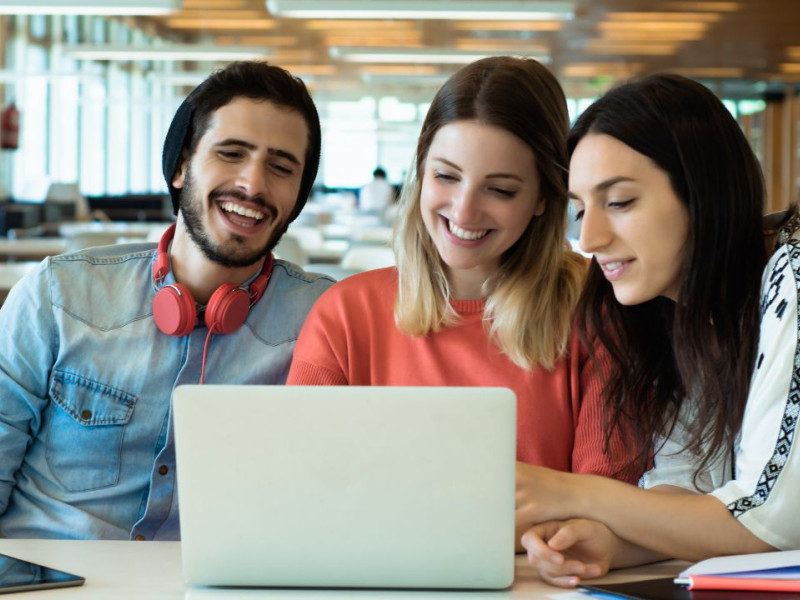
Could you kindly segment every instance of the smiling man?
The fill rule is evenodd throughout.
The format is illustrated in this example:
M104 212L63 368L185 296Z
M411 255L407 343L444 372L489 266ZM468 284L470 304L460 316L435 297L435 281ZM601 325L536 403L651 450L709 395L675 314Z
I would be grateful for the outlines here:
M294 264L272 259L271 250L306 202L318 168L320 149L320 123L304 84L280 68L259 62L239 62L211 75L179 106L164 143L163 169L177 217L156 248L146 243L100 247L47 259L14 288L0 311L0 486L0 537L178 539L179 530L170 398L175 386L186 383L283 384L300 327L316 298L333 283L328 277L307 274Z

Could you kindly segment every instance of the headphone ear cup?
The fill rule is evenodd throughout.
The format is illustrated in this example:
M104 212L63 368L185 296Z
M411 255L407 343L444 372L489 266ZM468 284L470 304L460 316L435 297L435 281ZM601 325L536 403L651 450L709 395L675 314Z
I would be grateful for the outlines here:
M195 302L188 288L179 283L163 286L156 294L153 304L154 319L158 328L165 334L178 337L188 335L194 328L197 317Z
M250 295L246 290L232 283L224 283L212 295L205 310L205 323L211 332L221 334L229 334L237 330L245 321L250 308Z

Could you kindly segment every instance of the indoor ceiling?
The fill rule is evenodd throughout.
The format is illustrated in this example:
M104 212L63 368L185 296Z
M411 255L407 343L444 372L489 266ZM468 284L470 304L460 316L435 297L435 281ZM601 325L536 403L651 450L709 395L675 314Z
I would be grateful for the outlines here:
M174 43L227 48L252 48L311 83L316 92L364 93L429 95L458 65L459 55L470 53L528 55L541 57L562 81L571 96L594 95L617 81L642 73L669 70L700 79L727 96L750 96L776 91L800 81L800 0L641 0L576 0L569 2L517 1L532 10L541 4L568 5L572 16L529 21L516 15L509 20L459 20L457 11L505 4L499 0L428 0L427 5L445 4L452 18L333 19L299 18L270 13L265 0L182 0L182 10L147 20L157 26L159 35ZM293 0L271 0L273 7L291 5ZM354 5L352 1L327 0L331 5ZM391 3L402 7L403 0Z

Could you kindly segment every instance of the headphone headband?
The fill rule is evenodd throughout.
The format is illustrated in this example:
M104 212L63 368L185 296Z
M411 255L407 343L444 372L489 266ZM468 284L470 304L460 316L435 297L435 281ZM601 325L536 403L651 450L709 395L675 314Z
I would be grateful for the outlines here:
M172 223L165 231L162 235L159 241L156 257L153 264L153 280L156 285L161 285L165 279L169 271L169 266L168 246L174 235L176 228L176 224Z

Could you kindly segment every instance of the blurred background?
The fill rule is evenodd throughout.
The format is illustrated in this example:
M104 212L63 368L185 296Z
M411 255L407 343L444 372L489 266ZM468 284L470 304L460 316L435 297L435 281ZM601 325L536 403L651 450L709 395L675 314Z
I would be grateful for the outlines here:
M489 54L529 55L547 64L565 88L572 118L606 89L633 76L659 71L677 72L701 81L722 98L749 138L764 167L771 211L783 208L797 199L800 60L800 0L586 0L560 1L518 0L23 0L0 0L0 201L0 236L20 242L27 238L71 239L70 248L111 239L154 236L172 217L160 166L163 135L180 100L211 71L234 59L258 58L283 66L307 83L319 108L323 129L323 158L312 201L294 233L301 263L341 266L344 253L359 245L385 246L392 220L392 208L360 207L364 186L373 180L373 169L382 167L395 194L408 170L422 121L435 91L458 66ZM41 256L3 250L0 238L0 258L17 262Z

